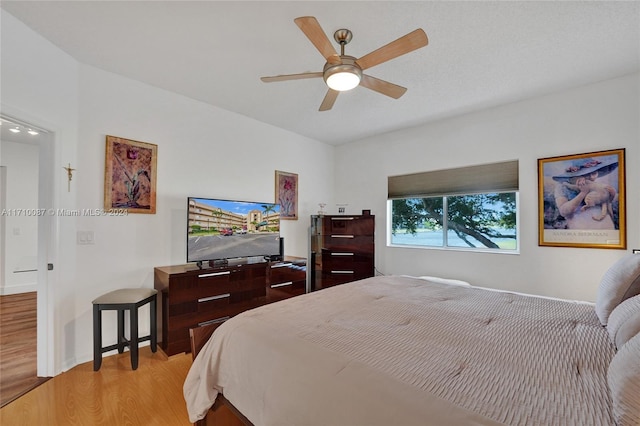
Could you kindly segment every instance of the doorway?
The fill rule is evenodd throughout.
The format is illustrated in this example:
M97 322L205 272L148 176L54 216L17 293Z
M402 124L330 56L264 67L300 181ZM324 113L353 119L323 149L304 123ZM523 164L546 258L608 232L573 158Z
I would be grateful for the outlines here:
M2 399L4 405L13 394L19 395L41 383L47 376L52 375L49 336L53 329L49 325L48 271L51 242L50 233L52 220L53 190L52 166L53 160L53 133L33 124L3 114L0 117L0 240L0 294L3 306L11 306L11 310L3 308L3 314L14 311L15 315L3 315L0 331L3 341L3 354L0 367L5 368L5 362L10 365L13 374L0 377L3 392ZM6 383L11 379L16 383Z

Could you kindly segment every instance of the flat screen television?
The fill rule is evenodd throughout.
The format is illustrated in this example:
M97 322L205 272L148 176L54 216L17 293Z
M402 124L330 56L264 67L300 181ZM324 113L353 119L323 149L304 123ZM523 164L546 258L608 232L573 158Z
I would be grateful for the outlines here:
M261 257L275 258L281 255L280 236L280 205L272 203L193 197L188 197L187 250L187 262L197 262L200 267L205 262L225 261L229 259Z

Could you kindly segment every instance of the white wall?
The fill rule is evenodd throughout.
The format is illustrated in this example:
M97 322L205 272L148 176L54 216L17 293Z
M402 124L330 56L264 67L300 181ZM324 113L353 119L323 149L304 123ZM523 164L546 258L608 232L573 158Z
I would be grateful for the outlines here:
M0 220L4 221L5 234L4 239L0 244L5 244L5 263L2 269L3 278L1 281L0 294L14 294L36 290L37 276L35 271L37 267L38 229L38 217L35 213L38 206L38 176L39 146L5 141L0 141L0 166L6 167L6 172L5 204L4 208L15 213L3 214ZM13 209L30 209L30 214L20 214Z
M551 296L594 301L600 277L613 262L634 248L640 248L640 76L636 74L567 91L370 138L339 147L336 151L336 200L349 203L355 211L370 208L376 216L376 266L382 273L444 276L466 280L476 285L500 288ZM519 159L520 178L520 255L513 255L386 247L386 201L388 176L501 161ZM574 154L626 147L627 221L628 250L538 247L537 180L537 158Z
M138 214L125 217L55 217L54 269L49 280L53 329L54 375L92 358L92 300L100 294L122 287L153 287L153 266L185 263L186 197L192 195L267 201L274 198L275 169L299 174L299 221L283 221L281 232L285 239L285 254L306 256L308 216L316 211L318 201L332 201L333 147L208 105L78 63L1 9L2 111L55 131L54 177L55 183L54 207L71 210L103 208L105 138L106 134L158 144L157 215ZM103 320L105 344L115 341L115 315L108 311ZM95 245L76 245L76 231L94 231ZM68 193L64 167L69 163L76 170ZM147 311L141 310L141 334L148 330Z
M91 348L86 342L91 338L91 308L90 301L101 293L121 287L153 287L153 267L186 263L187 196L193 196L262 201L274 201L275 169L299 174L299 221L281 221L281 233L285 240L285 255L306 256L308 217L313 213L317 196L330 197L333 183L321 178L327 170L332 170L333 147L218 108L164 91L88 66L80 66L80 115L77 178L75 185L79 209L94 209L103 207L105 139L107 134L158 145L157 215L133 214L126 217L83 217L62 219L75 220L78 231L94 231L95 245L77 246L75 300L70 309L74 310L74 344L67 349L88 360ZM105 330L105 341L116 330Z

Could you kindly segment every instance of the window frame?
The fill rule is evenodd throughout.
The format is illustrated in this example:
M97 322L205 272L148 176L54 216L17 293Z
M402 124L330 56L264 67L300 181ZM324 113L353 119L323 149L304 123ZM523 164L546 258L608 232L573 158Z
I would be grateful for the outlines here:
M521 237L520 230L520 201L519 190L496 190L494 191L484 191L465 194L456 193L397 197L387 199L387 205L386 246L392 248L456 251L515 255L520 254L520 241ZM496 194L499 193L514 193L515 197L515 203L516 225L515 229L516 237L515 241L517 246L513 249L499 249L483 247L469 247L449 246L448 243L448 201L447 197L486 194ZM393 201L396 199L405 199L408 198L443 198L443 246L432 246L409 244L398 244L392 242Z

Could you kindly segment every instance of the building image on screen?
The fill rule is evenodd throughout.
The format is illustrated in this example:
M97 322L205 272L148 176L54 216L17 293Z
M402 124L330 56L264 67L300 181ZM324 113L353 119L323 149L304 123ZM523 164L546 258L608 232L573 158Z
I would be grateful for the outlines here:
M188 197L187 249L187 262L198 262L215 260L263 256L276 256L280 254L280 205L270 203Z

